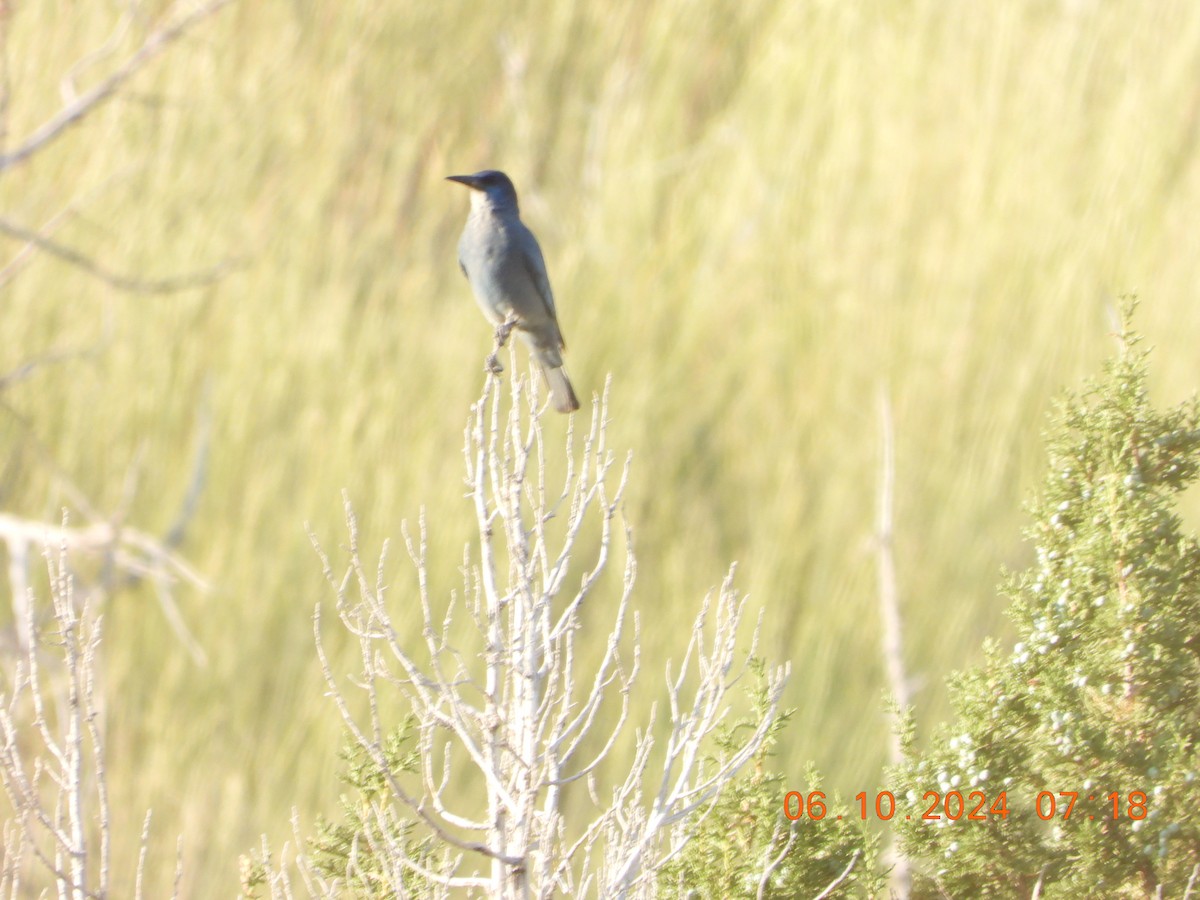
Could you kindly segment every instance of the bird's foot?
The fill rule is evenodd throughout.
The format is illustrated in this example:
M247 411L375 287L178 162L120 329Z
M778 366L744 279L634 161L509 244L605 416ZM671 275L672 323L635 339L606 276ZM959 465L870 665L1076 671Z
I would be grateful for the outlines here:
M504 347L512 331L517 326L517 320L516 316L510 313L503 323L496 328L495 335L495 347L497 352Z
M505 345L511 333L518 323L516 316L510 313L503 323L497 326L494 335L494 349L485 362L485 370L492 375L498 375L504 371L504 366L499 362L498 354Z

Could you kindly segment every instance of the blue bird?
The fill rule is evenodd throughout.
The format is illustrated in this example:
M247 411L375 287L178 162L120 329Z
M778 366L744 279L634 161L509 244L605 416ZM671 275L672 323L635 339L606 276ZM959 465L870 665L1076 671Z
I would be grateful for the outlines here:
M555 410L564 413L574 412L580 406L564 367L562 356L565 344L557 319L555 305L542 252L534 235L521 220L515 187L509 177L500 171L486 170L470 175L451 175L446 179L471 187L469 216L458 246L459 265L469 282L479 306L503 339L508 329L515 328L542 369Z

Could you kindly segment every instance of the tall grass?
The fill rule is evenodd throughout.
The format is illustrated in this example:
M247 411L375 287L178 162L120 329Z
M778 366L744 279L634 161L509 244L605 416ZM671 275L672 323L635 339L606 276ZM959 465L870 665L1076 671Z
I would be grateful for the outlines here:
M212 421L207 485L184 550L217 588L185 599L185 615L211 657L203 669L189 660L147 592L117 596L106 615L112 792L132 843L148 805L167 856L181 830L191 896L229 894L237 856L263 830L282 835L293 804L304 818L334 808L338 723L322 700L308 617L324 591L304 523L329 547L340 539L341 487L349 489L365 539L378 543L426 507L435 592L454 589L470 524L457 448L491 339L453 260L467 199L441 176L491 166L509 171L547 255L576 384L585 395L613 372L611 443L637 453L626 509L635 529L648 652L675 613L740 560L739 581L768 612L769 657L792 659L795 718L781 763L795 772L812 757L848 792L874 788L885 751L871 533L879 438L875 399L882 389L894 402L897 433L897 560L922 722L944 713L940 677L976 658L981 637L1005 629L994 586L1001 566L1023 562L1021 501L1043 463L1038 437L1047 403L1108 351L1109 305L1123 291L1144 296L1138 326L1157 347L1158 391L1173 401L1199 385L1200 181L1196 144L1200 120L1200 10L1194 4L1031 0L958 6L922 0L745 4L735 2L358 4L241 2L191 37L73 135L0 183L0 210L35 225L69 208L55 235L119 270L155 277L238 257L243 265L213 288L169 296L128 296L43 257L0 293L0 372L48 350L93 346L97 353L46 369L3 395L4 508L53 520L64 500L42 448L104 509L119 506L127 470L141 460L131 521L166 529L180 504L202 419ZM58 104L54 74L105 40L119 5L17 3L10 34L10 133L24 132Z

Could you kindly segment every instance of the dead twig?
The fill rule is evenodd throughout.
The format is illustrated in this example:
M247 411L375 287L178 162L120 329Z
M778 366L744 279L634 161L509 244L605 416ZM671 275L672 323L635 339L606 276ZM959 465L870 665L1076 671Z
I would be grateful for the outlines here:
M222 278L240 264L235 260L224 260L209 268L163 279L145 279L112 272L99 263L76 250L7 219L0 217L0 233L26 242L27 246L35 248L58 258L109 285L120 290L140 294L153 294L172 293L209 286Z
M0 155L0 173L21 164L59 138L70 128L80 122L103 103L115 96L122 86L173 43L199 23L234 1L232 0L210 0L150 34L137 50L120 66L97 85L72 99L10 151Z

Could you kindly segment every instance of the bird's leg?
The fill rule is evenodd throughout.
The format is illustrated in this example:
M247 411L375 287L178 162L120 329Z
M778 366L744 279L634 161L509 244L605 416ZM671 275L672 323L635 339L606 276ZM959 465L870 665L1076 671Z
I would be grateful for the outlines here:
M487 359L485 365L486 370L494 375L499 375L504 369L498 358L498 353L504 346L517 323L516 315L510 312L504 322L497 327L494 336L494 349Z
M505 320L495 331L496 350L503 348L518 321L515 313L510 312Z

